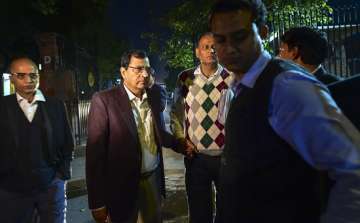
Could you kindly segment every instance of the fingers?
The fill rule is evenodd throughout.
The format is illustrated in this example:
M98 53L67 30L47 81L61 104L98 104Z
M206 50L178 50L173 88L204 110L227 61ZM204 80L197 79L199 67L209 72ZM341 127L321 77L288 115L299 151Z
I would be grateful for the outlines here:
M104 206L103 208L95 209L96 210L91 210L94 220L98 223L108 223L111 222L107 220L110 220L108 215L107 210Z
M195 155L194 154L198 152L197 148L196 147L191 141L187 139L185 145L186 156L189 158L191 158Z

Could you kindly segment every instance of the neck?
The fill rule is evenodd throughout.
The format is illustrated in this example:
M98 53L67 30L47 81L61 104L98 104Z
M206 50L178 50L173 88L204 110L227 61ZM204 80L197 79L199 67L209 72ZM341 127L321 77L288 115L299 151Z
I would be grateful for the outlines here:
M310 73L313 73L319 66L320 65L315 65L307 64L303 63L301 59L299 58L300 59L293 61L296 63L297 63L304 68Z
M28 101L28 103L30 103L34 100L35 92L31 93L23 93L17 92L19 95Z
M314 73L319 67L320 66L312 65L307 65L309 66L305 67L310 73Z
M202 63L200 66L201 72L207 77L211 76L213 74L217 71L218 65L217 63L213 63L209 64Z

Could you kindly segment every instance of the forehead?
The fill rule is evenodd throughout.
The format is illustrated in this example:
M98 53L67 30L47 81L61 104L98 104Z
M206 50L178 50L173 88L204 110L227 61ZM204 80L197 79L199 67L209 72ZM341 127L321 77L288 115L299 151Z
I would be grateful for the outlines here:
M238 31L242 29L248 29L251 27L252 21L252 13L248 10L235 10L237 11L222 12L218 12L214 14L212 19L211 22L211 30L215 35L219 35Z
M142 58L137 58L133 56L132 56L130 60L130 63L128 64L132 65L147 66L149 66L150 65L148 57Z
M202 37L201 38L199 41L199 45L213 44L212 43L214 42L214 38L213 35L206 35Z
M280 47L284 48L288 48L288 44L284 42L280 42Z
M37 70L36 65L31 61L27 59L19 59L12 62L11 66L11 70L14 70L19 72L22 71L33 71Z

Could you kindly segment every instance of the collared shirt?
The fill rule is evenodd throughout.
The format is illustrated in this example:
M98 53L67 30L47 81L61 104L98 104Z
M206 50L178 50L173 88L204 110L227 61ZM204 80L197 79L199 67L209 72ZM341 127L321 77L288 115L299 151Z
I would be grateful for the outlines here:
M149 151L156 151L157 147L155 140L154 125L151 110L148 103L148 97L145 91L141 99L137 97L124 85L126 91L129 98L131 104L132 110L138 131L139 139L142 149L142 173L149 172L155 170L158 165L160 160L156 152L154 153ZM145 112L144 117L140 117L140 112ZM143 121L143 123L139 122Z
M208 82L212 82L216 76L220 75L224 68L219 64L218 63L217 69L214 73L207 77L208 76L205 76L201 70L201 66L200 65L195 69L194 74L196 76L200 77L203 81Z
M185 138L185 136L192 141L200 153L212 156L219 156L222 152L224 144L224 135L223 122L221 122L217 119L223 116L218 114L223 112L218 110L220 109L227 108L223 106L219 107L220 100L230 85L233 79L233 76L219 64L215 72L208 77L203 74L200 65L195 68L189 69L181 72L178 78L178 84L174 92L174 102L170 114L171 128L176 138Z
M17 101L20 107L24 113L29 122L33 122L32 121L35 115L36 111L38 107L38 102L40 101L44 102L46 101L44 96L41 91L37 89L34 96L33 101L29 103L27 100L17 93L16 94Z
M309 73L314 74L318 71L318 70L322 68L322 67L321 63L320 65L311 72Z
M316 79L307 74L290 70L279 74L274 80L269 106L269 122L271 126L278 135L292 146L302 157L305 161L313 167L320 170L329 170L330 177L336 181L330 195L327 212L323 219L326 223L333 222L360 222L360 133L344 115L331 97L327 88ZM250 69L244 76L240 82L251 89L255 84L257 79L271 59L270 55L264 51Z

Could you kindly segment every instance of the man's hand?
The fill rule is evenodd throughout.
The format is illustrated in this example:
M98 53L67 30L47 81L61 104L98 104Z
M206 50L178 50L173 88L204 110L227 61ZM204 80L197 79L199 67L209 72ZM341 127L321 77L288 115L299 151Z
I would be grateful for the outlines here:
M191 158L195 155L194 154L198 152L197 148L196 147L190 140L186 139L185 142L185 146L184 144L186 156L189 158Z
M106 207L102 207L102 208L91 210L92 214L93 217L96 222L97 223L111 223Z

